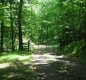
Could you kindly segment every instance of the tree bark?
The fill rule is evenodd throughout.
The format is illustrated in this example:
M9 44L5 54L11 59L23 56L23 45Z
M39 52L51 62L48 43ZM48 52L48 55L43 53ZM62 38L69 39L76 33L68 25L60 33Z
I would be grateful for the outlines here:
M22 10L23 0L20 0L19 8L18 17L18 24L19 36L19 51L23 50L23 44L22 40L23 42L22 37Z
M12 12L10 12L10 16L11 24L11 33L12 45L12 51L14 51L14 30L13 23ZM12 1L10 0L10 11L12 11Z
M86 49L86 11L85 13L85 17L84 22L85 20L84 25L84 35L85 47Z
M86 50L86 0L84 3L85 10L84 13L84 36L85 48Z
M2 17L1 26L1 52L3 52L3 43L4 31L4 18ZM3 7L4 0L2 0L2 5ZM3 16L2 14L3 17L4 15L3 9L2 11Z

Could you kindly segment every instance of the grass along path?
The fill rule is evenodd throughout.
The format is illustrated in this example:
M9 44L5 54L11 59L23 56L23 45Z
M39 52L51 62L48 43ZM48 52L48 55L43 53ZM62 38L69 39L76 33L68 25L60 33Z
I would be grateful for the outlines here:
M27 52L16 52L14 53L4 53L0 55L0 80L35 80L35 73L29 64L30 64L31 60L31 58L32 54L30 54Z

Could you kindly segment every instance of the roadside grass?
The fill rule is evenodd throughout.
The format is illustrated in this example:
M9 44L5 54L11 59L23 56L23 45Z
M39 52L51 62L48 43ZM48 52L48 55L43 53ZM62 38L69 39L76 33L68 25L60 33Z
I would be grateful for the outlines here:
M31 67L30 65L32 57L32 56L33 55L28 52L21 51L23 52L12 52L8 53L4 52L6 53L1 53L0 56L0 80L35 80L35 73Z

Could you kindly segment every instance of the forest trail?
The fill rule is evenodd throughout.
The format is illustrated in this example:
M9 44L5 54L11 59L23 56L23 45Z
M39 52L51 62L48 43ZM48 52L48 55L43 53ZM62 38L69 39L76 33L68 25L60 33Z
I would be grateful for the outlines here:
M86 71L85 73L86 69L86 66L84 65L82 65L78 64L76 59L74 58L69 58L66 56L61 55L59 56L54 53L53 52L52 50L48 52L48 49L46 54L45 47L43 48L45 49L41 48L41 46L40 44L38 52L35 53L32 57L33 57L32 64L33 68L36 73L36 75L37 79L35 80L86 80Z

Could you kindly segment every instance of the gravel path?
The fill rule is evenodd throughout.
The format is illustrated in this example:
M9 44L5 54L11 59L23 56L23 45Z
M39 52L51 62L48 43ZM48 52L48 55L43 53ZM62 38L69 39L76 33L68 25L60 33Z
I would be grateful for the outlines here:
M40 53L42 52L41 49L38 51L39 52L33 55L32 65L33 63L33 68L36 73L37 78L35 79L38 80L86 80L86 66L84 65L80 65L78 64L76 59L74 58L71 59L65 56L61 55L59 56L55 55L55 53L50 52L44 53Z

